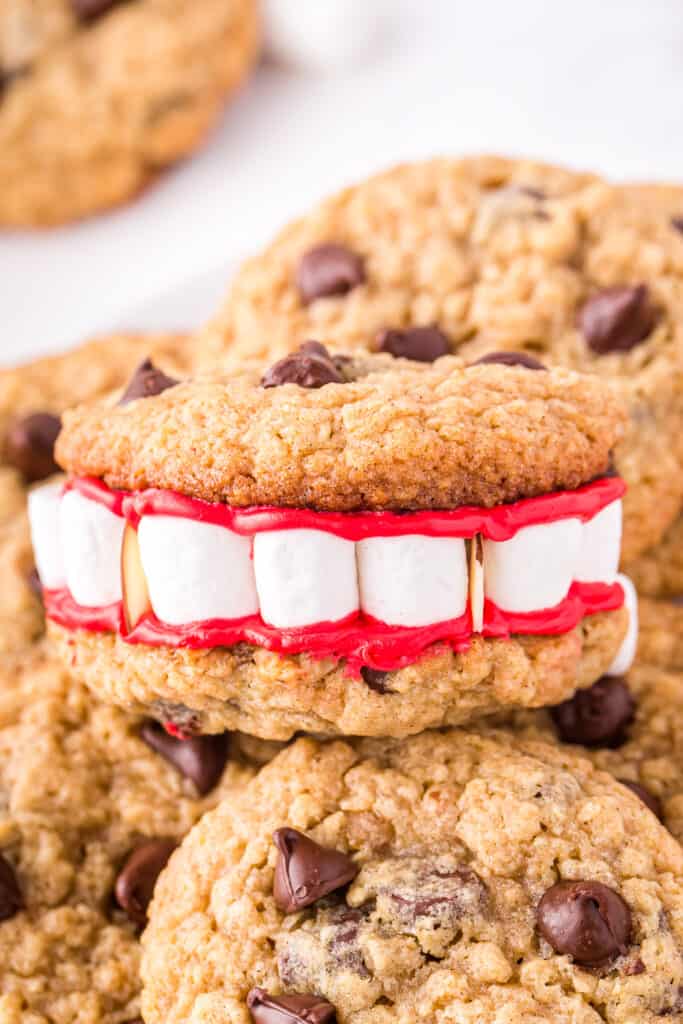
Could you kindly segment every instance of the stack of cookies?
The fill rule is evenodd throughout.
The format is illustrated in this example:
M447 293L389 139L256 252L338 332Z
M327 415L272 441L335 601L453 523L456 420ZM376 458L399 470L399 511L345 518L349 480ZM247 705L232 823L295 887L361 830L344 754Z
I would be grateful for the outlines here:
M2 525L9 594L0 716L0 781L6 813L0 837L0 1024L326 1024L547 1024L644 1024L683 1020L683 711L675 603L677 517L683 512L683 245L676 190L613 188L595 177L538 165L487 158L401 166L325 202L241 270L214 321L194 338L114 339L0 380L8 501ZM28 492L28 512L47 635L25 578L30 568L23 483L40 479ZM635 582L648 595L641 647Z

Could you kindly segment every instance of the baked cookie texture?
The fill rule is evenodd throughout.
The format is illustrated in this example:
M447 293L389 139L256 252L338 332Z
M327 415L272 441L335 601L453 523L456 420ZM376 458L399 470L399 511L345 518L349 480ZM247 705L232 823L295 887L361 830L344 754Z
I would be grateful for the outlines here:
M600 381L562 369L545 372L492 364L468 367L452 356L429 365L377 356L346 367L350 380L313 389L291 384L260 388L261 375L242 371L232 378L209 375L171 388L151 398L121 406L98 402L66 412L56 451L58 462L69 472L103 479L109 487L135 490L154 486L236 506L263 504L312 508L327 511L451 508L468 503L487 507L561 489L573 489L608 471L611 451L623 433L623 409L616 395Z
M397 671L358 677L348 675L344 665L329 659L315 659L305 654L288 656L245 644L205 650L128 644L118 635L66 629L50 621L47 632L64 663L99 696L131 711L149 714L188 733L214 733L233 728L269 740L286 740L299 731L330 734L401 737L441 725L457 724L510 707L538 707L560 702L579 688L590 686L612 663L626 633L629 612L625 609L588 616L572 631L556 636L519 636L498 640L473 636L468 650L460 654L443 645L430 649L418 662Z
M216 365L259 354L272 360L311 337L333 349L398 347L382 332L436 323L455 352L468 362L492 350L524 350L542 359L610 378L622 393L630 409L629 427L615 454L617 469L630 485L625 506L624 561L657 542L683 503L681 463L681 358L683 339L680 317L683 237L660 207L591 176L535 163L486 157L461 160L444 159L397 167L337 194L285 229L265 251L245 264L234 280L226 300L200 338L204 364ZM348 256L314 262L314 275L301 259L324 242L344 247Z
M569 743L572 752L590 759L596 768L609 772L623 783L641 787L640 794L679 842L683 842L683 685L680 663L676 668L646 662L641 656L624 679L603 680L557 710L521 711L494 720L525 739L538 739L551 743ZM651 645L641 644L642 655L649 658L654 653Z
M16 368L0 370L0 570L4 584L0 590L0 655L19 650L39 637L45 628L37 581L33 574L34 560L26 511L27 489L38 475L59 470L52 456L52 427L58 432L60 415L71 405L101 396L121 387L129 378L137 363L152 356L159 366L180 375L190 373L194 354L191 337L183 334L111 334L95 339L61 355L46 357ZM25 431L24 424L37 419L39 430L31 436Z
M641 597L639 601L640 622L638 652L639 658L655 665L678 670L683 669L683 608L679 600L659 599Z
M298 741L269 764L243 792L204 817L172 857L157 887L143 944L143 1015L147 1024L220 1021L248 1024L247 995L254 987L278 1000L285 993L313 993L336 1008L337 1019L347 1024L370 1021L549 1022L580 1024L652 1022L679 1016L683 961L681 848L636 796L578 755L500 733L486 736L455 731L425 734L402 743ZM351 872L320 871L333 884L317 887L291 911L273 891L278 857L273 831L293 828L320 845L351 857ZM560 917L566 908L559 882L601 883L600 912L609 922L611 955L597 966L583 965L571 910L568 931L547 920L539 904L556 896ZM306 885L308 855L290 870Z
M256 0L137 0L126 4L110 0L5 0L0 11L0 168L0 223L9 226L48 226L88 215L132 197L154 179L164 167L195 151L232 93L242 81L256 58L260 38Z
M196 752L194 764L182 771L140 738L144 722L98 702L51 660L41 645L0 663L0 851L5 869L0 887L3 918L0 928L0 1020L5 1024L122 1024L139 1019L139 923L129 917L113 894L131 852L153 837L178 841L207 808L244 785L253 774L256 763L271 752L248 743L244 752L237 737L232 741L224 768L220 759L211 766L219 778L202 797L190 775L207 784L197 772L203 760ZM7 864L20 892L21 908L7 915Z

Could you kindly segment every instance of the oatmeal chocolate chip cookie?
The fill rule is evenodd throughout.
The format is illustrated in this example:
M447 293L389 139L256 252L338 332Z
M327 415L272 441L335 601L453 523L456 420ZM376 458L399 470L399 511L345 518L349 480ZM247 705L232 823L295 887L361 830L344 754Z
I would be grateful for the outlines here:
M52 633L68 665L96 691L131 709L142 708L183 731L215 732L234 727L268 739L286 739L298 730L400 736L507 706L537 706L562 699L630 657L636 634L629 581L618 576L623 482L610 473L610 452L622 429L619 403L601 381L569 371L488 362L468 367L450 355L429 366L384 355L340 356L311 340L263 372L244 367L232 378L209 375L184 383L143 367L118 401L95 402L65 413L57 457L71 475L65 489L44 487L31 495L33 537Z
M519 736L571 744L573 751L590 759L597 768L608 771L646 803L679 841L683 842L683 679L680 671L647 664L640 658L624 678L604 678L556 708L517 713L494 720ZM642 645L647 656L652 653L649 647Z
M94 700L37 646L21 657L0 662L0 890L0 1020L5 1024L119 1024L140 1018L139 937L156 877L171 850L204 811L245 784L254 770L241 753L239 740L225 736L196 739L186 746L149 721L129 717Z
M576 754L500 732L485 736L457 731L424 734L404 742L320 742L302 738L265 767L243 792L205 816L175 852L159 880L143 940L143 1013L147 1024L221 1020L231 1024L310 1020L369 1021L456 1021L468 1024L522 1021L594 1024L648 1024L680 1014L683 973L683 851L651 812L623 786Z
M665 668L679 670L683 669L683 605L681 594L669 598L655 599L643 597L639 600L641 626L638 648L639 659Z
M0 566L3 585L0 591L0 655L18 649L37 638L44 629L40 581L36 575L26 510L27 488L59 471L54 458L54 444L61 425L61 413L69 406L108 393L126 383L135 364L150 356L170 372L186 375L192 366L193 346L188 336L179 334L114 334L87 343L62 355L43 358L13 369L0 370Z
M132 0L126 3L103 0L4 0L0 13L0 223L13 226L46 226L82 217L128 199L152 181L163 168L198 148L228 97L243 80L254 61L258 44L258 20L255 0Z
M683 234L647 203L594 177L534 163L489 157L438 161L397 167L338 194L289 227L261 254L247 262L234 280L225 302L199 340L208 366L254 355L275 359L310 337L334 348L377 350L414 359L432 360L450 348L469 362L493 351L514 351L612 379L631 410L628 431L615 452L617 468L630 486L625 503L625 559L654 544L677 515L683 500L682 362Z

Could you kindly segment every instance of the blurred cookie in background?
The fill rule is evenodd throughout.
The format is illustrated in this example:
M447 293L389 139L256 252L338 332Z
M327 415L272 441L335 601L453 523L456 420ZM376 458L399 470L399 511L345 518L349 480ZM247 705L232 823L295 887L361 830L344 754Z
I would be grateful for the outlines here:
M163 168L196 150L230 95L245 78L259 51L259 23L256 0L52 0L2 0L0 14L0 223L9 226L48 226L86 216L131 198L155 178Z

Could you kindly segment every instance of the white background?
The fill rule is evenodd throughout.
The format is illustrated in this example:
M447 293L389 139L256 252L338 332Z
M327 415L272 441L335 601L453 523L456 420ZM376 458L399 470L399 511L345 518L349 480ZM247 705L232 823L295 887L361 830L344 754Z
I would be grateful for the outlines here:
M598 170L618 179L683 179L683 3L675 0L395 0L358 0L360 6L382 3L388 12L382 35L357 67L325 75L270 66L262 67L225 115L205 151L171 172L140 200L114 213L49 233L0 234L0 364L67 346L97 330L121 326L187 326L208 311L233 262L263 244L278 227L327 192L395 161L438 154L495 151L533 156ZM300 0L303 18L306 3L324 4L334 0Z

